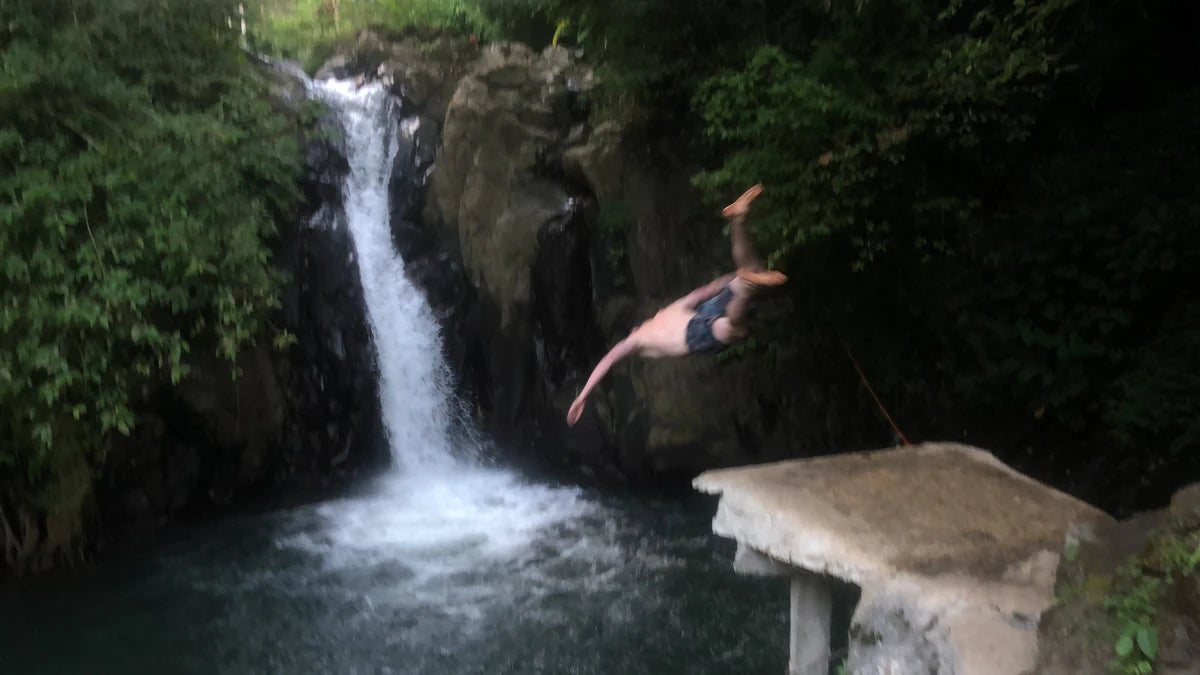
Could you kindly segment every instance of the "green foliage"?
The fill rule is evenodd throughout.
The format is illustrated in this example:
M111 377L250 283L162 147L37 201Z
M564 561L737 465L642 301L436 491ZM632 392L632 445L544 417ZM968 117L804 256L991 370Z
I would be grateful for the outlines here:
M697 175L696 183L714 195L735 192L747 183L769 184L773 200L756 214L756 232L775 261L813 238L840 233L854 245L854 268L861 269L892 249L926 263L953 253L964 244L957 235L977 216L984 205L976 185L962 179L988 171L1004 174L1005 166L994 158L1013 152L1012 146L1028 137L1032 120L1029 110L1046 92L1057 58L1040 32L1053 5L1061 12L1066 3L1038 3L1036 13L1019 5L999 19L985 9L970 19L970 31L954 25L964 20L962 2L936 13L939 3L911 3L902 9L888 3L869 3L863 11L834 13L830 36L810 31L809 44L797 54L775 45L757 48L744 63L723 69L699 85L695 98L709 136L727 151L721 167ZM1029 44L1013 39L1019 32Z
M741 61L747 52L760 45L790 43L821 15L820 4L776 0L732 4L722 0L698 0L686 3L657 0L632 0L621 2L598 0L534 0L537 14L546 18L552 27L568 21L566 33L601 67L610 108L620 109L627 104L641 105L646 114L645 125L649 135L696 129L695 120L690 113L691 98L699 84L713 72Z
M1148 675L1152 672L1154 659L1157 655L1157 630L1153 623L1157 602L1162 591L1163 582L1159 577L1143 575L1139 567L1126 568L1122 582L1129 584L1123 595L1111 596L1105 603L1105 608L1117 616L1121 629L1113 645L1116 656L1113 672L1132 675Z
M1200 416L1195 414L1200 407L1200 308L1193 306L1179 310L1178 315L1168 318L1160 333L1127 357L1130 366L1113 382L1104 401L1104 416L1116 441L1124 447L1158 447L1173 455L1182 456L1200 446Z
M1159 637L1156 625L1156 617L1163 598L1174 584L1200 571L1200 532L1194 531L1188 534L1157 534L1152 538L1154 555L1151 559L1141 558L1132 560L1118 569L1108 596L1104 601L1104 608L1119 628L1112 642L1114 655L1111 672L1123 675L1149 675L1153 670L1159 647Z
M311 73L330 55L335 44L352 40L356 34L365 28L372 28L387 34L399 34L412 29L426 29L445 30L461 34L475 33L480 37L492 36L498 31L496 25L484 12L478 0L262 0L257 6L250 24L260 48L302 61Z
M240 34L227 23L238 3L228 0L167 3L150 0L25 0L0 5L0 220L0 453L0 477L19 490L42 484L49 466L80 466L80 458L96 459L112 433L128 434L137 422L137 401L154 387L186 378L192 354L201 349L232 359L240 346L261 332L264 313L276 306L280 274L268 264L275 221L292 213L299 157L293 133L272 111L239 46Z
M580 35L576 25L569 16L561 11L556 0L473 0L483 21L480 37L517 40L538 49L555 42L556 36L560 45Z
M1156 114L1153 124L1145 124L1146 113L1114 119L1087 134L1089 140L1037 167L1031 175L1031 201L999 223L999 236L981 238L988 245L981 268L989 282L980 288L987 312L967 311L961 317L982 368L966 384L972 393L1004 384L1009 394L1050 412L1076 433L1100 418L1115 440L1126 447L1157 446L1176 453L1200 443L1195 413L1200 397L1200 313L1181 284L1200 259L1200 245L1193 225L1200 216L1200 206L1179 172L1200 149L1190 109L1197 102L1194 92ZM1021 358L995 359L995 355L1020 351Z

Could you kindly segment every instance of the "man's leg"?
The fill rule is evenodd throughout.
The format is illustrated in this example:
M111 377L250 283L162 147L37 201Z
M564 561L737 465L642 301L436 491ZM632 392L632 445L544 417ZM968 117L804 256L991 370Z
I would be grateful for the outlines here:
M761 185L755 185L742 194L738 199L723 209L722 213L729 221L730 229L731 252L739 276L757 286L772 285L779 285L786 282L786 276L776 271L765 269L753 245L745 224L751 204L761 193L763 189Z
M756 273L763 270L763 265L755 250L745 227L745 223L748 213L749 200L748 199L743 207L736 202L726 209L726 217L729 222L730 241L732 257L739 274L746 272ZM746 198L745 194L738 202ZM732 212L728 211L737 208Z
M737 268L737 279L730 286L734 296L726 308L725 316L729 321L729 337L741 337L745 332L744 322L750 298L760 287L779 285L787 281L786 276L777 271L765 269L753 245L745 224L751 204L762 191L762 185L754 185L721 212L729 221L732 258ZM726 339L721 334L718 339Z
M725 314L714 323L714 333L718 339L727 342L745 337L747 330L745 322L750 299L758 289L753 285L738 277L730 286L733 296L726 307ZM719 325L728 322L728 330Z

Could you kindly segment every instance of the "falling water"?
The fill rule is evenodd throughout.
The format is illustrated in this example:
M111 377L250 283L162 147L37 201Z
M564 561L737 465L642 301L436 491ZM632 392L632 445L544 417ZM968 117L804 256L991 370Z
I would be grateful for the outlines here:
M358 86L347 80L327 80L314 85L316 92L336 109L345 131L347 157L350 168L344 184L344 216L353 238L368 315L379 364L381 409L395 464L404 471L447 469L452 463L452 448L448 434L450 419L449 377L435 320L422 294L405 276L403 262L391 244L388 189L400 134L413 134L413 125L400 125L399 104L379 82Z

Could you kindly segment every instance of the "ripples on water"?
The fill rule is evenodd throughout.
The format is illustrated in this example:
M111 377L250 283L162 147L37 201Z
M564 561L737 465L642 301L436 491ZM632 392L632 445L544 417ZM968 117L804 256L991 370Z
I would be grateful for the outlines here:
M731 546L716 541L706 532L711 504L699 500L687 504L588 494L580 489L528 484L504 470L471 469L436 478L383 477L364 494L283 512L232 519L201 527L149 554L128 555L61 579L38 581L4 595L0 660L5 673L717 673L779 673L786 667L786 587L782 582L739 578L730 569Z

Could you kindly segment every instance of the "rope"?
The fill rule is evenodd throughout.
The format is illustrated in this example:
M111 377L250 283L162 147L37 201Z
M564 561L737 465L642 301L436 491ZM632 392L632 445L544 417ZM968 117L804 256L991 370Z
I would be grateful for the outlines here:
M840 332L835 330L842 345L865 387L889 424L905 446L913 445L898 427L872 388L867 379Z

